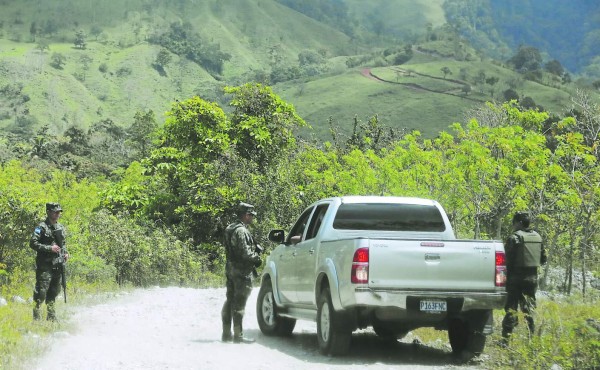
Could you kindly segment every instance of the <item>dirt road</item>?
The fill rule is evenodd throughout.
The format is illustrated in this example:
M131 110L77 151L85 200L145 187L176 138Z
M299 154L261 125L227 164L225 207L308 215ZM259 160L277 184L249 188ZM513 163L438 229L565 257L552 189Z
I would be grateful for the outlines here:
M387 345L381 341L370 331L354 333L350 355L340 358L324 357L318 352L315 323L299 320L291 338L275 338L262 335L256 322L255 305L258 288L254 290L248 302L244 323L246 336L257 338L255 344L221 343L220 338L221 330L220 311L225 295L225 289L154 288L146 290L137 290L131 293L94 306L73 308L71 331L55 335L50 350L33 364L31 369L82 370L143 369L147 370L170 369L249 369L305 370L309 369L468 369L479 367L456 364L448 348L413 343L414 338Z

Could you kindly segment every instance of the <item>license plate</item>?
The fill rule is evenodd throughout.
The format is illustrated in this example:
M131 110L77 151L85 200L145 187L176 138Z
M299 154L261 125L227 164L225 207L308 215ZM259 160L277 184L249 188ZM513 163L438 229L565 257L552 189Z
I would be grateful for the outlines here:
M420 303L420 311L429 312L446 312L447 310L447 303L446 301L434 300L421 300Z

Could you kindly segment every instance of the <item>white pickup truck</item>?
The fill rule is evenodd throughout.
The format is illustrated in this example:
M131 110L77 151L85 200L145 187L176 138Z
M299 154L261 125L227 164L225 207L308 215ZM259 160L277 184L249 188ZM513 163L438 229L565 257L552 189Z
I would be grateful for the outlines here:
M504 307L506 273L504 249L501 241L456 239L446 213L437 201L418 198L359 196L326 198L314 203L301 214L286 237L284 230L271 230L269 240L279 244L267 257L257 301L257 318L260 329L266 335L291 335L297 319L316 321L319 352L328 355L342 355L348 352L353 331L371 326L377 335L395 341L418 327L433 327L440 330L448 330L450 344L454 353L480 353L484 348L487 334L492 332L492 310Z

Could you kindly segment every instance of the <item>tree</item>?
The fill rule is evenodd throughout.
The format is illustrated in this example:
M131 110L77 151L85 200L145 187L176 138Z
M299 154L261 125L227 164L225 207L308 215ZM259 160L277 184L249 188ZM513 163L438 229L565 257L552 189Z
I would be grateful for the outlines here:
M74 43L75 47L81 49L86 49L86 35L83 30L78 30L76 33Z
M171 62L172 58L171 54L165 49L161 49L158 53L155 60L155 64L159 66L164 69L167 65Z
M48 50L49 50L49 45L48 41L42 38L41 38L37 40L36 48L42 53L43 53Z
M296 112L293 106L284 101L274 93L270 87L259 84L248 84L238 87L229 87L224 90L233 96L229 104L234 108L231 117L232 126L231 137L239 156L265 166L269 160L275 157L284 150L290 147L295 143L294 130L299 127L307 126L305 122Z
M132 147L136 152L135 158L143 158L149 155L152 147L153 134L157 131L158 125L153 111L150 110L146 112L139 111L135 113L134 121L126 131L128 138L126 143Z
M489 85L490 85L490 92L492 99L494 96L494 87L497 82L499 82L499 78L495 76L491 76L493 77L486 78L485 82Z
M36 38L39 33L40 33L40 29L36 22L32 22L30 26L30 33L33 42L36 42Z
M65 64L67 59L66 58L63 54L56 52L52 54L51 59L51 66L52 66L57 69L62 69L64 64Z
M90 34L95 37L96 42L97 41L100 34L102 34L103 30L97 25L93 25L90 30Z
M519 96L517 92L515 90L511 89L508 89L503 92L504 100L508 102L514 100L519 100Z
M312 50L304 50L298 54L298 61L300 66L305 66L310 65L321 64L325 61L324 60L323 56L317 52Z
M447 75L451 75L452 73L452 72L449 67L445 66L441 68L441 70L444 76L444 80L445 79Z
M83 80L85 80L86 74L89 69L89 67L93 60L90 56L86 54L82 54L79 59L79 61L81 64Z
M554 60L547 62L544 67L546 71L560 77L562 77L564 73L565 72L563 67L559 61L555 59Z
M517 52L509 61L514 67L517 71L526 72L538 71L540 69L542 61L542 57L540 52L537 48L529 46L523 46L522 44Z
M472 88L470 84L463 84L461 87L461 92L466 96L470 94L472 90Z

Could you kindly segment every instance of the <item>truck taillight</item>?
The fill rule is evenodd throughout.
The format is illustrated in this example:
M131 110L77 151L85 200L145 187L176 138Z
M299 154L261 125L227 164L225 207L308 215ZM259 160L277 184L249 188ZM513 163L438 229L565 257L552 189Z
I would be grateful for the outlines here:
M507 272L506 267L506 257L504 252L496 251L495 256L495 286L502 287L506 285Z
M368 283L369 254L369 248L360 248L355 251L352 264L351 277L351 282L357 284L361 284Z

